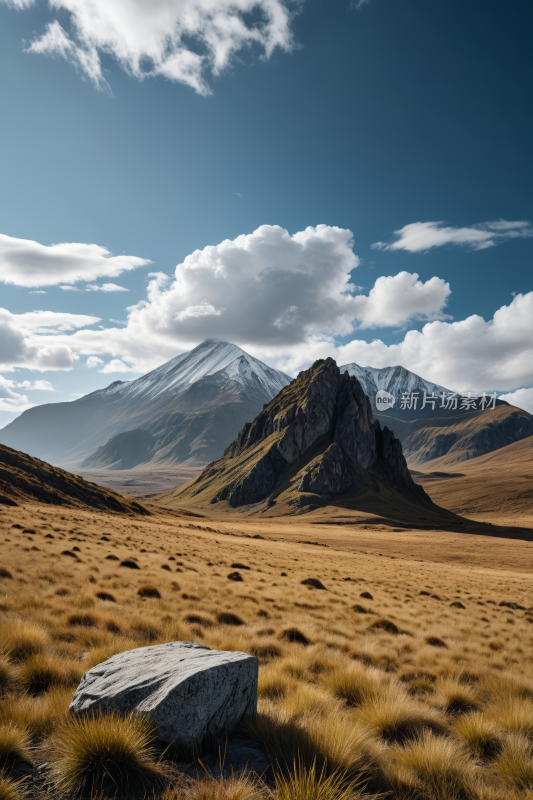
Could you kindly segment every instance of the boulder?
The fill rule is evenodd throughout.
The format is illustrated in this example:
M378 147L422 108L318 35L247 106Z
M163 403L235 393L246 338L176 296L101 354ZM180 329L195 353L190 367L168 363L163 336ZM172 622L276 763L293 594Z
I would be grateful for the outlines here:
M111 709L127 714L135 711L147 714L158 727L158 735L163 741L177 745L188 745L210 736L216 736L231 732L244 715L255 714L257 706L258 658L245 653L216 651L199 644L183 642L172 642L167 644L138 648L115 655L85 673L74 695L69 709L74 712Z

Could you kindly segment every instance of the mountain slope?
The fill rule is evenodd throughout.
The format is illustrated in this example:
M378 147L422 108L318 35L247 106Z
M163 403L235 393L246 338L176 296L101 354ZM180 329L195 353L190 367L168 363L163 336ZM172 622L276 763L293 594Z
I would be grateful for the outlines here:
M423 419L411 421L404 421L380 415L381 420L385 419L401 441L406 459L410 468L437 469L449 469L469 460L504 447L533 435L533 415L523 410L509 405L503 401L499 401L494 409L476 410L461 410L439 409Z
M121 513L148 514L147 510L137 502L113 491L89 482L78 476L52 466L42 461L7 447L0 445L0 506L13 506L29 502L37 502L65 506L110 511Z
M341 372L347 371L358 379L365 393L369 397L373 412L384 411L376 407L376 394L379 390L383 390L394 396L395 400L394 406L390 409L391 416L406 420L415 419L426 416L433 411L431 404L427 404L423 409L424 392L441 397L442 393L451 394L450 390L438 384L430 382L401 366L380 368L362 367L355 363L350 363L340 367ZM404 393L418 395L414 408L401 409L401 400Z
M143 463L173 463L204 464L220 456L246 421L252 419L290 380L289 376L262 363L234 345L214 340L207 340L189 352L178 356L137 380L126 382L116 381L105 389L94 392L70 403L49 404L29 409L0 432L0 442L54 463L73 468L79 466L127 468ZM152 446L148 447L146 433L153 437ZM132 436L112 437L132 431Z
M458 513L468 515L480 520L497 520L500 524L521 525L530 525L533 517L533 435L489 453L455 465L450 471L445 457L422 464L423 472L414 472L414 480L421 483L434 501Z
M334 361L330 358L317 362L281 391L260 413L253 422L245 425L222 458L207 467L197 479L173 493L173 503L217 504L252 512L286 513L304 508L315 508L336 498L345 500L360 496L367 503L369 494L383 502L388 495L424 506L432 505L421 488L414 484L407 468L400 443L387 428L374 421L369 401L356 378L341 373Z

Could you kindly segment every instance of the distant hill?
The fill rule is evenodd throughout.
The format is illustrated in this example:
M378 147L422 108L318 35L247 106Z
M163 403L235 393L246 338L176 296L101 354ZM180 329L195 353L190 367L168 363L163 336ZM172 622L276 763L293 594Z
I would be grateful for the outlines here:
M407 421L384 415L377 415L380 420L391 428L401 441L406 459L410 468L445 470L451 469L464 462L492 452L533 435L533 415L523 410L509 405L504 401L497 401L496 408L483 410L447 409L438 409L423 419Z
M0 442L61 466L118 469L131 468L143 463L203 465L220 456L246 421L250 421L290 380L289 376L262 363L235 345L216 340L207 340L191 351L180 355L140 378L131 382L116 381L105 389L92 393L72 402L41 405L28 410L0 431Z
M533 435L489 453L449 467L446 457L425 463L417 470L412 472L415 481L421 483L435 502L448 508L459 514L464 514L478 520L494 520L502 524L506 521L510 524L529 524L533 514Z
M15 506L31 502L37 502L55 505L85 508L96 510L114 511L119 513L148 514L147 510L137 502L113 491L89 482L78 476L67 472L28 455L0 445L0 506Z

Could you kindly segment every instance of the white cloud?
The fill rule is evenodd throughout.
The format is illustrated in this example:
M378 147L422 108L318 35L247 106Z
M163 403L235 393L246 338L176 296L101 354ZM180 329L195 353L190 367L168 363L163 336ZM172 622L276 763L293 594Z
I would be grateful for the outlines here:
M360 264L352 249L352 234L349 230L321 225L291 235L281 227L264 225L253 232L194 252L176 267L174 281L162 273L154 274L148 284L147 299L129 308L128 325L97 331L81 331L65 340L81 354L107 354L131 363L136 371L145 370L210 336L220 337L247 347L269 347L281 353L309 341L310 337L347 335L359 327L397 326L411 319L440 319L450 290L445 281L435 277L422 284L416 276L404 272L394 277L380 278L368 295L360 295L351 281L351 272Z
M99 358L96 356L89 356L86 361L86 366L89 368L95 368L104 364L103 360Z
M47 291L45 290L32 290L28 293L31 294L47 294Z
M456 245L469 247L474 250L482 250L513 238L528 238L533 237L533 225L527 221L513 221L500 220L460 228L447 226L442 222L417 222L406 225L394 233L399 239L391 244L383 242L377 242L372 245L373 249L392 250L405 250L411 252L419 252L446 245Z
M442 311L451 292L449 284L436 276L424 283L419 280L418 275L400 271L396 276L381 277L377 279L368 296L360 295L354 298L356 302L356 316L362 328L382 327L402 325L408 320L444 318Z
M128 289L119 285L112 283L106 283L101 285L93 284L88 284L84 287L78 287L71 285L60 285L59 288L64 291L92 291L117 292L115 291L125 292L129 291Z
M0 233L0 282L20 286L31 287L70 284L80 281L93 281L101 276L116 277L126 271L132 270L150 263L147 259L126 255L112 256L107 248L94 244L64 243L47 246L31 240L14 238Z
M50 391L54 392L55 390L53 386L49 381L43 380L38 380L33 382L26 380L22 382L11 382L12 386L18 388L22 388L26 390Z
M20 413L33 405L25 395L13 391L13 382L0 375L0 411Z
M70 62L100 89L110 91L101 62L101 56L112 55L127 73L139 79L151 76L161 76L172 81L184 83L203 95L210 93L209 76L217 76L233 63L238 53L249 47L259 48L263 58L269 58L276 47L288 51L292 48L291 7L296 10L299 4L292 0L160 0L156 3L136 0L50 0L51 9L70 13L71 29L70 36L56 19L48 24L44 33L35 39L28 48L29 52L61 57ZM12 6L21 8L31 4L31 0L11 0Z
M17 367L26 367L42 371L53 369L70 370L78 356L71 348L68 341L59 341L57 337L67 332L99 320L95 317L57 312L36 311L19 314L12 314L5 309L0 309L0 365L4 371L9 371ZM37 336L41 341L36 341Z
M528 388L522 388L510 393L500 395L500 399L504 400L512 405L523 409L532 414L533 414L533 387Z
M119 359L114 359L104 366L99 372L106 374L115 373L119 373L134 372L135 370L129 366Z
M502 306L488 322L476 314L458 322L435 321L425 324L421 331L409 330L399 344L388 345L378 338L370 342L355 339L344 345L336 345L334 341L312 336L305 345L278 359L278 365L293 374L317 358L333 356L340 365L354 361L363 366L383 367L401 365L429 379L454 390L487 391L511 391L517 387L533 384L533 292L524 295L518 294L508 306ZM276 357L276 351L263 348L262 357Z

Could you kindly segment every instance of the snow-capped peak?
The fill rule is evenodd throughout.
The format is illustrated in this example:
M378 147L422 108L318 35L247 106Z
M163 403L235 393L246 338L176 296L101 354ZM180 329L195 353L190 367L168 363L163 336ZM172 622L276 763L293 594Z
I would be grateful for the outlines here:
M450 390L440 385L430 382L401 366L379 368L363 367L354 362L340 367L341 373L346 371L358 379L367 395L370 399L373 407L375 407L375 396L377 391L381 389L387 391L399 400L404 393L421 392L433 393L437 395L444 393L449 394Z
M190 386L205 377L223 372L225 377L243 385L249 381L258 382L266 391L274 396L292 379L287 375L266 365L248 354L236 345L216 339L207 339L192 350L177 356L146 375L117 387L112 391L114 398L129 399L140 396L150 399L169 394L175 395L185 390ZM109 393L111 386L99 393L92 393L101 395Z

